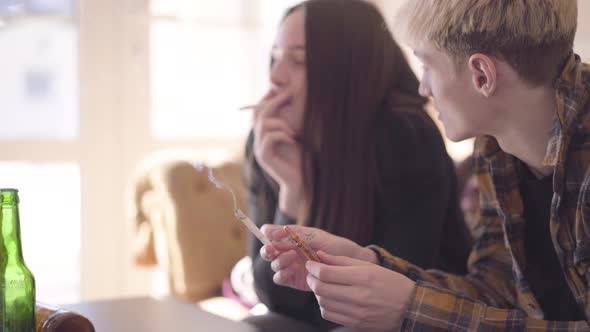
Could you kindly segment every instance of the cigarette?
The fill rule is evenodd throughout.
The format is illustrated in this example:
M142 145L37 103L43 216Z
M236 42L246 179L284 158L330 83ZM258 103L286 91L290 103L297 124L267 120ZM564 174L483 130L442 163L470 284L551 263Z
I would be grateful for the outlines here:
M239 110L247 110L254 109L260 106L259 104L255 104L251 105L248 105L240 107Z
M240 220L250 231L252 233L265 245L270 245L271 243L268 239L252 221L249 217L244 214L240 209L237 209L233 211L236 217L236 218Z

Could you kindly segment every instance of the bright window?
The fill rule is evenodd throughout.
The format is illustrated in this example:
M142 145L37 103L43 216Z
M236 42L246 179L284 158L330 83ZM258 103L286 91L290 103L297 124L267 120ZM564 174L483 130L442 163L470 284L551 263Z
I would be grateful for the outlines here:
M0 98L2 105L0 112L2 127L0 134L0 140L20 140L37 139L68 140L77 139L79 132L78 109L78 68L77 29L71 20L53 16L36 14L44 9L51 11L57 10L56 5L51 8L50 3L59 3L64 1L38 1L31 1L28 9L15 6L0 6L0 22L4 23L0 30L0 72L2 76L0 83ZM16 13L5 13L16 10Z
M12 187L19 189L23 254L27 265L32 271L36 280L37 300L51 304L74 302L80 298L80 286L81 224L80 217L81 199L80 170L75 147L79 140L79 136L78 25L75 18L77 0L0 0L0 101L0 143L2 147L0 157L0 188Z
M192 138L240 138L245 136L251 125L249 112L239 112L238 107L257 102L268 87L269 50L280 19L285 8L299 1L271 0L257 1L251 0L196 1L181 0L155 0L151 6L152 21L151 28L151 81L152 115L151 120L152 136L161 139Z
M41 164L14 161L16 162L0 162L0 188L18 188L20 201L19 205L22 247L25 261L36 279L37 300L54 304L78 301L80 294L80 274L79 270L80 244L80 171L77 164Z

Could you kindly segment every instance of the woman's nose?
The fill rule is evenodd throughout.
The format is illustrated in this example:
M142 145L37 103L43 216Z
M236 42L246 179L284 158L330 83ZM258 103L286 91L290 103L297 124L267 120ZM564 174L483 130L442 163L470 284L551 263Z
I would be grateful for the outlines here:
M278 60L273 63L271 67L270 73L270 77L271 83L275 86L279 87L283 87L288 84L289 80L289 74L287 69L283 61Z

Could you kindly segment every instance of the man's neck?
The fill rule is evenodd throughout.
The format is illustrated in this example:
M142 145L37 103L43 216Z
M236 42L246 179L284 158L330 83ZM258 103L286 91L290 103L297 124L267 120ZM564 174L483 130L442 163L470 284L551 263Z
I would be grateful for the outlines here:
M538 88L523 88L507 96L505 107L501 114L506 121L502 121L504 125L494 134L502 150L516 157L525 163L537 179L553 173L553 167L544 165L543 163L547 151L547 147L556 114L555 90L550 87L540 87Z

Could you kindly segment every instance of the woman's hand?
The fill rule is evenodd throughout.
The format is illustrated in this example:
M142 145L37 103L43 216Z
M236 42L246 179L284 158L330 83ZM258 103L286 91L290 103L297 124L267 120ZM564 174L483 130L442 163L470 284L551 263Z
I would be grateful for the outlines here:
M321 310L322 317L333 322L365 331L396 331L400 328L406 308L414 291L415 282L400 274L377 265L347 257L330 255L323 252L318 253L322 263L310 261L306 262L306 268L309 273L306 281L308 286L315 294Z
M279 115L282 108L289 103L290 95L285 92L276 93L270 92L263 99L254 113L254 154L259 164L280 186L279 199L279 207L283 212L292 217L296 217L303 201L303 191L301 169L301 146L296 139L297 135Z
M273 279L276 284L293 288L305 291L312 291L307 282L308 272L305 266L305 261L296 250L296 245L288 239L288 235L281 226L267 224L262 227L262 232L272 241L271 245L262 247L260 253L262 258L271 262L271 267L275 273ZM341 256L346 256L372 263L376 263L377 259L375 253L371 250L360 246L348 239L333 235L320 229L296 225L288 226L294 232L315 252L321 251Z

